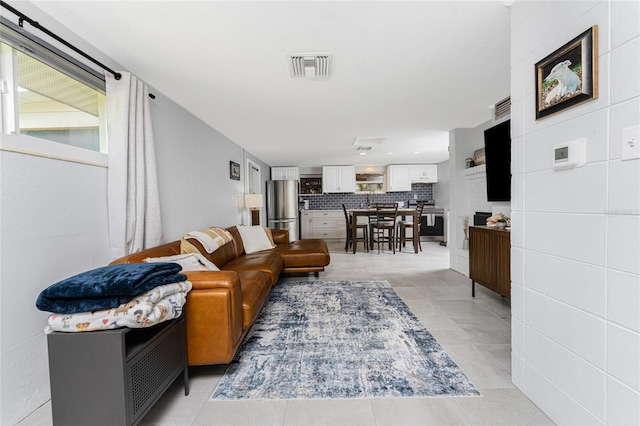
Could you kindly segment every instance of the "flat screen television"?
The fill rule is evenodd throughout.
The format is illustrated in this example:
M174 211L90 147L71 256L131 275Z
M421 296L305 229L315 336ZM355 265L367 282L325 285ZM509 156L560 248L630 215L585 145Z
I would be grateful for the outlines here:
M510 120L506 121L484 131L487 190L487 197L488 201L511 201L511 151Z

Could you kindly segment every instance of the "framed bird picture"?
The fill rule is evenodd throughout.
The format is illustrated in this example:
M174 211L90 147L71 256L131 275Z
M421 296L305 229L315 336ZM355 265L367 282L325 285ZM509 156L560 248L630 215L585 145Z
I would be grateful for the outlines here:
M597 61L598 57L597 40L597 26L593 26L535 64L536 86L536 120L584 102L598 98L598 72Z

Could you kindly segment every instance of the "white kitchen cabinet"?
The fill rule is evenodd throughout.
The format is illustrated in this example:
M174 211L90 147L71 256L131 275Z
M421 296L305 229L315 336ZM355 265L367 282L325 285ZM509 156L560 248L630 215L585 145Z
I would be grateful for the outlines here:
M387 184L386 188L387 192L400 192L411 191L410 165L388 165L387 168Z
M303 211L301 214L301 239L317 239L334 240L342 239L346 238L345 220L343 211L327 210L315 210L313 211Z
M433 164L424 164L420 165L410 165L410 176L411 182L429 183L433 183L437 182L437 165Z
M300 215L300 239L311 239L312 237L313 215L311 211L303 211Z
M271 180L300 180L299 173L299 167L271 167Z
M324 193L351 193L355 192L355 166L323 166L323 179L322 184Z

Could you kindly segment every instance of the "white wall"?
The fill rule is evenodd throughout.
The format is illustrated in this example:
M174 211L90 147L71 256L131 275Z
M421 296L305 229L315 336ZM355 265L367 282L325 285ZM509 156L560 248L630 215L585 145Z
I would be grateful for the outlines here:
M0 425L15 424L50 399L46 338L43 332L48 314L35 309L37 294L49 285L77 273L105 265L109 262L107 212L107 169L103 166L83 164L6 151L6 145L19 146L33 141L30 137L2 135L0 162L1 203L0 208L0 308L1 346ZM230 226L242 222L245 212L241 205L240 195L244 192L246 159L250 158L261 165L261 175L266 182L270 173L268 166L152 88L157 99L151 101L159 179L164 241L175 240L189 230L213 225ZM27 3L20 3L20 10L115 69L122 69ZM229 178L229 160L241 164L242 181L234 181Z
M271 170L270 166L248 152L244 150L245 154L244 168L241 171L245 182L244 187L247 194L249 191L249 185L245 175L246 170L247 160L249 160L260 167L261 191L260 191L265 197L265 204L266 202L266 181L271 180ZM266 205L261 209L260 216L260 224L266 226L267 222ZM242 224L251 225L251 216L249 210L244 209L243 219Z
M450 187L449 183L450 179L450 173L449 160L437 164L437 176L438 182L433 185L433 198L436 202L436 206L442 208L444 211L444 215L445 221L444 226L445 240L448 244L450 238L449 234L450 230L450 218L449 214L450 206Z
M436 201L436 205L444 209L449 209L450 203L450 193L449 183L450 179L449 174L449 161L445 161L437 164L437 178L438 180L436 184L433 184L433 188L434 200Z
M205 228L212 225L227 226L242 223L244 210L242 196L244 194L245 168L244 150L233 142L156 91L152 90L157 98L151 101L151 106L160 192L164 239L168 242L178 239L188 230ZM241 165L241 181L231 180L229 176L229 161L233 161Z
M512 175L512 372L513 382L554 421L560 424L640 424L640 160L621 161L621 129L640 124L640 5L637 1L543 2L516 1L512 6L511 63ZM599 26L599 98L540 120L535 121L534 64L594 24ZM551 167L552 149L555 144L583 137L587 139L587 163L585 167L554 172Z
M504 118L497 121L489 120L474 128L458 128L451 131L449 146L450 155L449 162L449 176L450 210L449 231L450 267L455 270L465 275L469 276L469 258L468 249L463 248L464 236L464 218L468 217L469 225L473 225L473 216L477 211L497 213L501 212L507 215L511 213L510 202L487 202L486 179L486 174L482 172L471 174L467 174L470 170L465 169L465 159L473 157L473 153L484 146L484 130L507 120ZM498 95L496 100L502 99Z
M35 301L40 291L50 284L84 270L105 264L108 260L108 238L106 212L106 196L107 168L98 167L10 152L0 151L0 177L2 195L0 229L0 273L1 309L0 313L1 341L1 425L13 424L49 399L47 348L44 331L47 315L35 309Z

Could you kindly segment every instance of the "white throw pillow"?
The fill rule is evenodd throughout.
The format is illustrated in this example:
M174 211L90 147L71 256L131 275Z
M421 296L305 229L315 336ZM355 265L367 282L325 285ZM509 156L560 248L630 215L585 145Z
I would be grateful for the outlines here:
M260 226L249 226L239 225L237 228L242 239L245 251L247 254L259 251L271 249L275 247L270 241L264 228Z
M171 256L148 258L144 259L144 263L156 263L163 262L176 263L182 266L182 271L219 271L219 269L216 265L200 254L194 253L189 253L185 254L180 254Z

